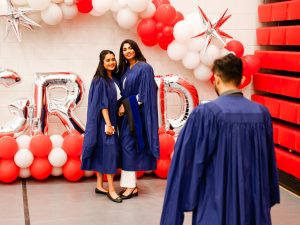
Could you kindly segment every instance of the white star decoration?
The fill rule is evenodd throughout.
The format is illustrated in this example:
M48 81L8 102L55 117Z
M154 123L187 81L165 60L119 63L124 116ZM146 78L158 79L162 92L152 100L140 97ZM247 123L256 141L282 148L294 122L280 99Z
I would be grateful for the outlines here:
M214 37L216 38L225 45L226 44L222 38L223 37L232 38L231 36L219 29L231 16L232 15L229 15L225 16L227 12L228 8L217 21L213 23L211 22L203 11L199 6L200 14L202 18L203 24L204 22L205 27L199 34L193 37L193 38L201 36L206 35L206 39L204 49L205 52L207 48L211 41Z
M31 30L33 30L34 26L38 27L42 27L40 25L25 15L28 13L32 13L38 11L28 8L15 8L12 3L11 0L7 0L7 8L8 6L7 12L3 13L0 12L0 17L2 17L6 19L9 24L7 27L7 32L6 37L12 27L19 42L20 40L21 42L21 38L20 25L21 25Z

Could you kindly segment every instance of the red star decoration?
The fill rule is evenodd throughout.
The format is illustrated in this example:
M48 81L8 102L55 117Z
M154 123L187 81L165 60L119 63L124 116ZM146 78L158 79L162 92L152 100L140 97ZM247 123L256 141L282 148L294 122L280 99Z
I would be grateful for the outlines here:
M207 48L213 38L216 38L223 43L224 46L226 44L222 38L222 37L231 38L233 38L219 28L232 16L230 15L225 16L228 10L227 8L225 11L219 19L214 23L212 23L204 12L200 7L198 7L205 27L199 34L193 37L193 38L202 36L206 35L206 39L204 49L205 52Z

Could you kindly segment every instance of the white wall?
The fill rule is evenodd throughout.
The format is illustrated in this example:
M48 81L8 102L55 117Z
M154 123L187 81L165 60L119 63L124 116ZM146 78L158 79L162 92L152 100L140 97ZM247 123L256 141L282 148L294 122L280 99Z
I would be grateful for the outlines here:
M151 48L144 46L139 40L135 32L120 29L110 13L100 17L95 17L88 15L79 14L76 18L70 21L63 21L59 25L49 26L45 24L41 24L43 27L32 32L22 27L22 42L17 42L12 30L6 39L2 39L5 35L5 23L2 19L0 22L0 67L15 70L22 78L22 82L9 88L0 85L0 110L1 114L0 125L12 118L7 109L9 103L20 98L33 96L33 73L38 72L70 71L80 75L84 83L86 90L84 100L75 112L85 124L86 118L87 95L90 82L97 66L99 52L103 49L112 49L118 56L118 48L123 39L130 38L135 40L139 43L142 50L148 61L154 68L156 74L168 74L173 73L178 74L194 84L197 88L200 100L210 100L216 97L211 84L208 82L198 82L194 77L191 70L186 70L181 63L170 60L165 52L156 46ZM222 28L233 37L243 43L245 47L245 54L252 54L256 48L256 43L255 30L257 26L257 7L261 0L211 0L207 1L183 0L171 0L172 5L179 11L186 15L198 10L198 4L206 12L209 18L214 19L218 17L227 8L232 16L224 25ZM51 117L50 134L55 133L62 133L65 129L56 118ZM173 103L169 107L169 114L176 114L176 107ZM249 86L245 91L246 96L249 97L252 89Z

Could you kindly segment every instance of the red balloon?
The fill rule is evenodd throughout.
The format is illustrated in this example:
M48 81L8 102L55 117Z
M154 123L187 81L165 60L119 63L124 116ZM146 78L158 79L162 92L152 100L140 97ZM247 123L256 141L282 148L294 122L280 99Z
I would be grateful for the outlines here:
M33 177L38 180L42 180L45 179L50 176L52 171L52 167L47 158L35 158L31 166L30 165L30 170L32 177Z
M236 40L232 40L226 44L225 48L230 51L234 52L237 57L242 57L244 53L244 48L241 42Z
M245 78L244 82L240 84L238 88L241 89L245 87L250 84L252 79L252 75L248 75L250 74L246 75L243 75Z
M176 11L174 7L168 4L161 4L157 9L154 15L154 17L157 22L161 22L166 25L171 25L172 23L176 18Z
M83 140L84 138L80 135L75 133L71 133L65 137L63 142L62 147L66 152L68 156L73 157L78 157L81 155L82 151Z
M10 159L14 157L14 156L18 150L18 145L16 141L13 137L7 136L5 136L0 138L0 158L6 159Z
M176 135L175 134L175 131L173 130L167 130L166 133L172 136Z
M78 130L72 129L69 131L65 131L62 135L63 139L64 138L69 134L71 133L74 134L79 134L80 136L80 132L76 131Z
M170 4L169 0L152 0L153 3L156 7L157 9L158 7L159 6L163 4Z
M64 164L62 171L63 169L63 174L65 178L69 181L78 181L84 174L84 170L83 172L80 168L81 166L81 162L79 158L69 158L65 165Z
M144 174L146 172L142 171L136 171L136 174L137 178L141 178Z
M160 154L160 158L163 159L169 159L170 157L171 152L174 150L175 141L173 136L169 135L170 134L162 133L164 134L160 134L159 137Z
M166 179L167 178L169 169L171 164L171 160L169 159L161 159L157 161L157 170L154 171L155 174L160 178Z
M160 32L160 33L157 34L157 40L160 41L164 39L164 34Z
M177 23L182 20L184 20L184 17L182 13L178 11L176 11L176 16L174 20L171 25L173 26Z
M166 132L166 131L164 127L160 127L158 131L158 134L161 134Z
M145 40L146 39L141 39L144 45L151 47L152 46L156 45L158 43L156 37L155 39Z
M137 30L138 34L141 38L142 39L146 40L153 39L153 35L154 37L156 34L156 24L155 20L151 19L152 18L148 18L146 19L142 19L138 25Z
M31 140L29 148L35 157L47 157L49 154L52 148L52 143L50 138L49 137L49 136L42 134L38 134L34 136L33 136Z
M158 42L160 47L164 50L167 50L168 46L174 39L174 37L172 36L170 37L166 37Z
M260 60L257 56L253 55L246 55L242 57L247 64L250 74L252 74L252 75L258 72L261 66L261 64Z
M88 13L93 10L92 0L77 0L77 3L76 4L79 12L84 13Z
M157 22L156 25L156 31L159 32L163 31L163 30L165 26L163 23L159 22Z
M16 180L19 174L19 172L20 168L14 163L14 160L10 159L2 159L4 160L0 160L0 181L7 183L10 183Z
M173 27L167 26L163 29L163 35L166 37L171 37L173 34Z

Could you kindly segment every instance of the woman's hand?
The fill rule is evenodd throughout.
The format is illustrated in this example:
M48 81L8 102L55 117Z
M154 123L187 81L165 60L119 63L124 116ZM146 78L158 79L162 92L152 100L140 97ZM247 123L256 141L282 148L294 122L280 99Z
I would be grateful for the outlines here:
M121 106L119 108L118 114L119 116L123 116L125 113L125 109L122 103Z
M115 132L115 131L114 127L110 125L106 125L106 128L105 133L110 136L114 134Z

